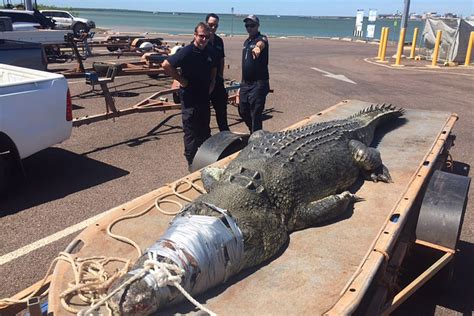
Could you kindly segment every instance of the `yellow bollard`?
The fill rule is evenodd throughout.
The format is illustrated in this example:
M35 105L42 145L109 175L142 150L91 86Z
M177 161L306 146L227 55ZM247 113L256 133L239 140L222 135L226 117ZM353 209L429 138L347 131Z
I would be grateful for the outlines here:
M404 65L400 65L401 55L402 57L403 52L405 37L405 33L406 29L405 28L401 28L397 51L396 58L395 66L402 66Z
M377 59L380 59L381 58L381 54L383 45L383 41L385 30L386 32L386 27L382 27L379 43L379 47L378 52Z
M439 52L439 48L441 40L442 32L443 31L439 30L437 32L435 45L433 54L432 58L432 62L431 67L438 67L437 65L437 61Z
M386 27L386 30L383 39L381 55L379 62L381 62L383 63L388 61L385 61L385 57L387 44L389 35L390 28Z
M414 59L415 57L415 53L417 40L418 34L418 28L414 28L414 32L412 41L412 45L409 59Z
M468 44L464 66L468 66L470 65L470 61L472 50L472 48L474 44L474 32L473 30L470 34L470 36Z

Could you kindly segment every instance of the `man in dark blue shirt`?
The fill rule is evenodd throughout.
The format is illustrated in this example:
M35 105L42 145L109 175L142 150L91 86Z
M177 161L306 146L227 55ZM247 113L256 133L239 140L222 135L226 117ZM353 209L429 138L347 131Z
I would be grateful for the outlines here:
M184 134L184 154L190 167L199 146L211 135L210 128L210 117L209 96L212 92L214 88L217 69L213 54L206 49L210 36L210 32L209 28L206 24L201 22L196 27L194 33L194 39L192 43L184 47L164 61L162 65L166 74L177 80L180 84L180 92L182 112L182 118ZM178 72L177 67L182 71Z
M249 15L243 20L249 36L244 43L242 54L242 78L239 96L240 100L239 105L239 114L249 129L251 133L262 129L262 115L264 108L267 94L269 93L269 74L268 70L269 46L267 37L259 32L259 20L257 16L253 15Z
M210 29L210 39L207 47L212 50L215 56L217 65L217 73L216 82L214 90L210 96L211 103L215 111L217 123L220 131L228 131L229 129L227 118L227 110L228 94L224 86L224 62L225 58L224 47L224 43L221 37L219 37L216 33L219 23L219 18L215 13L211 13L206 16L206 22Z

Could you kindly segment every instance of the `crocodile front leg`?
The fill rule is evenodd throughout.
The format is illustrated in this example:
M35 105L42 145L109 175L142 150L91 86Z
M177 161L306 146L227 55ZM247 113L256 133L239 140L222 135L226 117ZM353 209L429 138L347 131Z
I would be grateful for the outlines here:
M363 143L354 139L349 142L349 147L351 151L353 159L356 164L361 170L365 178L374 182L382 181L387 183L392 181L390 174L387 168L383 165L380 153L377 149L368 147Z
M320 223L334 219L346 212L350 203L356 202L364 200L353 194L348 191L344 191L343 193L329 196L317 201L310 202L306 205L299 207L296 211L293 220L288 224L294 226L289 228L290 231L294 231L303 229L314 226Z
M213 185L219 181L225 169L224 168L214 167L205 167L201 172L201 179L203 183L204 189L209 193L212 189Z

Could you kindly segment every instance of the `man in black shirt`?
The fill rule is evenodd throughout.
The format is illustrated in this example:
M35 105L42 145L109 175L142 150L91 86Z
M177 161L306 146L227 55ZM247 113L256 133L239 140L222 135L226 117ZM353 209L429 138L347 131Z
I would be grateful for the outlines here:
M177 80L180 84L180 92L182 112L182 118L184 134L184 146L185 150L184 154L190 167L192 163L199 146L211 135L210 128L210 117L209 96L214 88L217 69L213 54L206 49L210 36L210 31L208 26L204 23L200 22L196 27L194 31L194 39L192 43L184 47L164 61L162 65L166 74ZM180 73L176 68L181 67Z
M224 86L224 61L225 57L224 48L224 43L221 37L219 37L216 33L219 23L219 18L215 13L211 13L206 16L206 22L210 29L210 39L207 47L212 50L216 60L217 66L217 71L216 82L214 90L210 96L211 103L215 111L217 123L220 131L228 131L229 129L227 118L227 110L228 94Z
M262 129L262 115L264 108L267 95L269 91L269 75L268 68L269 46L267 37L259 32L259 20L257 16L253 15L249 15L243 20L249 36L244 43L242 54L242 78L239 96L240 100L239 107L239 113L249 129L251 133Z

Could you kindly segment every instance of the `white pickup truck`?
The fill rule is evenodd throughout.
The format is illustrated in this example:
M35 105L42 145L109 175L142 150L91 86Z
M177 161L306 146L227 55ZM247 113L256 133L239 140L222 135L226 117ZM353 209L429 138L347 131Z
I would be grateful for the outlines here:
M52 18L56 24L55 29L71 29L76 35L80 35L82 31L83 32L87 32L96 27L95 22L91 20L84 18L80 18L75 16L68 11L58 10L42 10L41 13L47 17Z
M8 184L8 180L15 169L22 168L21 160L52 145L62 142L70 137L72 126L72 105L67 82L64 76L26 68L0 64L0 194Z

